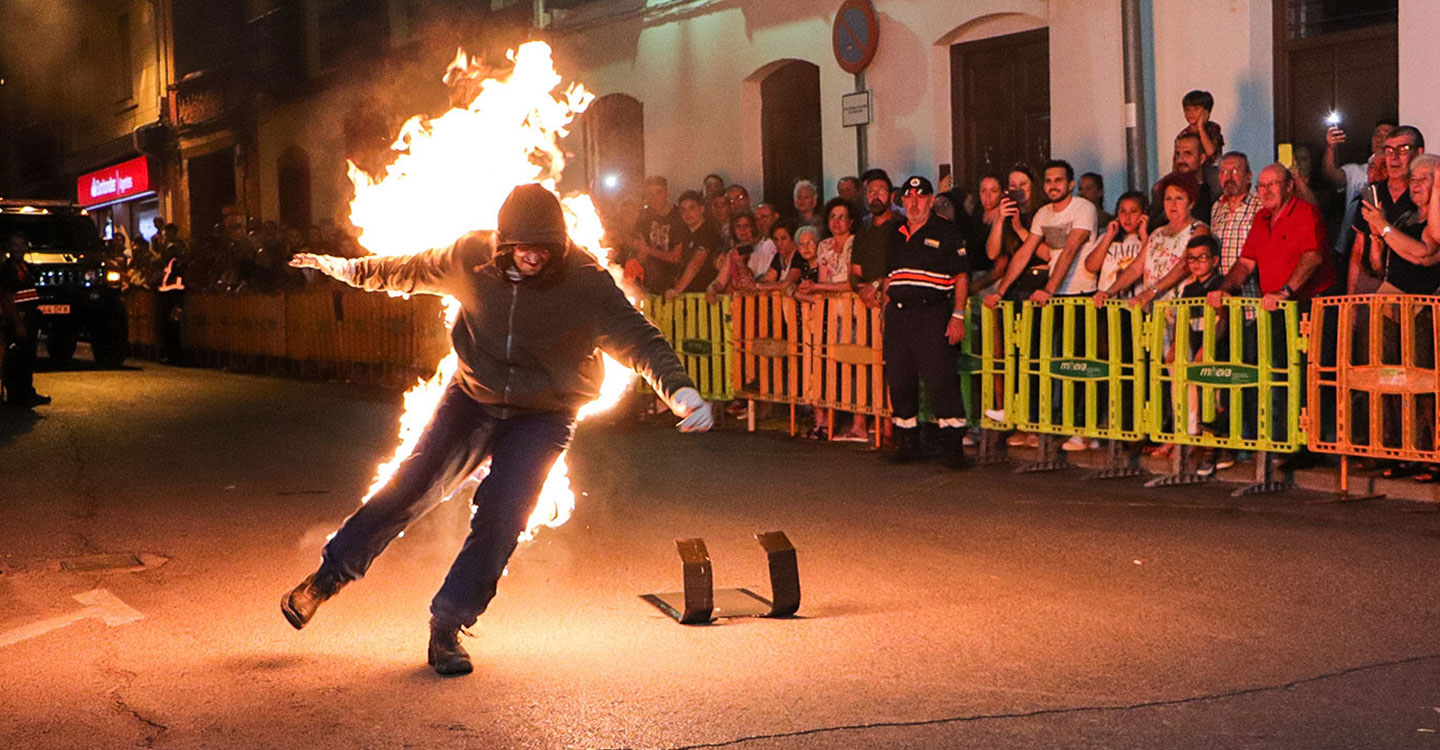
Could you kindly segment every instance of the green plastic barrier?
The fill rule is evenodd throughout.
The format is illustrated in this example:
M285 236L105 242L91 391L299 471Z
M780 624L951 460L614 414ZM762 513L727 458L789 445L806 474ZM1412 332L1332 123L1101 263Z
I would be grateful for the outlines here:
M985 402L981 387L983 364L981 354L984 350L982 344L982 314L983 306L978 299L971 299L967 316L967 332L960 345L961 349L957 362L957 371L965 407L967 423L971 425L980 424ZM921 382L918 419L922 422L934 422L928 390Z
M1298 305L1284 301L1275 312L1264 311L1258 298L1227 298L1219 311L1207 305L1203 299L1172 300L1156 303L1149 324L1150 392L1144 428L1154 441L1251 451L1294 452L1306 442L1301 423L1301 400L1305 385L1302 357L1307 345L1300 334Z
M981 306L978 318L980 323L979 350L972 354L979 359L981 367L980 388L981 427L991 430L1008 430L1014 427L1008 406L1013 403L1016 385L1016 361L1013 353L1016 333L1015 320L1015 305L1011 302L1001 302L994 308ZM984 413L993 410L1003 411L1006 418L997 420Z
M1006 413L1017 429L1032 432L1126 441L1143 438L1147 364L1143 333L1145 329L1142 311L1123 300L1112 300L1098 307L1091 298L1055 298L1042 305L1026 302L1021 306L1014 340L1015 364L1014 391Z
M731 299L727 296L719 297L715 303L709 303L703 293L687 293L669 301L658 295L646 295L641 309L675 350L702 397L708 400L731 400L734 395L732 376L732 342Z

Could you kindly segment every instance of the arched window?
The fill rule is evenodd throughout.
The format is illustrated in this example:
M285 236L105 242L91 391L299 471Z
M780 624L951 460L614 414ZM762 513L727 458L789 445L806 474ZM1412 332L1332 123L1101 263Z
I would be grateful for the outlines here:
M788 60L774 68L761 80L761 120L764 199L782 213L793 214L793 186L801 179L809 179L818 186L824 186L819 76L819 67L806 61Z

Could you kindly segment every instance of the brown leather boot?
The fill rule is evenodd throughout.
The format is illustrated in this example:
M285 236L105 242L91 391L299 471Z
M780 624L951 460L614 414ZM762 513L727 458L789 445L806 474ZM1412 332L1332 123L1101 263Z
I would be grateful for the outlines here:
M282 612L290 624L298 630L303 629L313 617L319 606L335 594L345 584L322 568L309 576L283 597L281 603Z
M472 673L473 667L468 654L459 642L460 627L443 624L433 619L430 626L431 630L428 648L428 662L439 675L459 675Z

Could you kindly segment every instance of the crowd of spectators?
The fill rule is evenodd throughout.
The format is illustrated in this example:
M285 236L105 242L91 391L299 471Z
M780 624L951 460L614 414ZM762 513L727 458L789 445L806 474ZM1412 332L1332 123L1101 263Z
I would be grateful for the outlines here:
M333 221L326 220L303 229L235 215L189 241L182 238L177 225L154 219L154 233L149 241L143 235L130 236L120 227L108 245L110 264L122 271L125 286L160 291L184 289L201 292L238 292L281 293L300 289L309 284L330 282L289 266L290 259L297 253L312 253L355 258L365 254L353 237Z
M825 293L854 292L869 306L886 310L887 341L905 315L891 316L903 307L954 305L952 321L928 321L937 344L954 348L955 318L963 322L966 299L1044 303L1053 298L1124 299L1136 307L1179 297L1203 298L1216 307L1226 295L1259 297L1267 311L1288 299L1302 304L1323 294L1434 294L1440 286L1440 192L1432 189L1440 158L1426 155L1421 131L1386 119L1374 124L1365 163L1338 164L1337 152L1350 134L1331 126L1319 171L1312 171L1310 154L1298 147L1290 163L1261 164L1239 151L1226 151L1224 130L1210 115L1215 102L1208 92L1192 91L1181 102L1187 125L1174 137L1170 170L1146 191L1127 191L1109 205L1102 176L1092 172L1079 175L1063 158L982 175L973 187L917 174L897 184L883 168L840 178L828 202L814 181L799 180L783 206L754 201L748 189L710 173L697 189L680 189L673 203L671 182L659 175L646 178L641 195L601 203L613 257L633 291L672 298L684 293L725 294L777 291L805 300ZM200 237L183 240L173 224L159 226L153 242L119 235L111 249L130 286L166 290L285 292L316 282L288 264L299 252L355 257L364 251L333 221L300 229L233 215ZM916 351L914 367L886 367L924 379L950 354ZM1210 453L1202 459L1201 474L1234 462L1234 456ZM958 253L959 263L927 261L920 236L932 252ZM1064 450L1087 450L1096 445L1077 436L1064 442ZM824 437L829 415L819 411L811 437ZM863 421L855 419L843 436L866 439ZM1434 467L1399 467L1426 478L1436 479ZM1034 445L1037 436L1016 434L1011 444ZM933 397L951 384L925 382Z
M1244 152L1226 151L1223 127L1210 118L1214 102L1209 92L1193 91L1181 101L1187 125L1174 137L1171 167L1147 192L1127 191L1108 205L1102 176L1076 173L1061 159L982 175L975 186L955 185L947 175L933 192L933 212L926 221L952 224L964 238L967 279L954 290L994 305L1003 300L1042 303L1053 298L1125 299L1137 307L1172 298L1202 298L1215 307L1228 295L1260 298L1266 311L1289 299L1304 305L1320 294L1434 294L1440 286L1440 222L1440 192L1431 190L1440 158L1424 155L1425 138L1418 129L1386 120L1375 123L1366 162L1340 165L1336 153L1349 134L1337 126L1330 128L1320 170L1312 172L1310 153L1298 147L1290 164L1258 162ZM872 307L895 306L890 290L897 271L896 251L921 227L908 222L903 205L910 181L897 185L883 169L838 179L834 198L824 204L818 187L805 179L794 184L791 210L753 201L746 187L709 174L699 189L681 190L674 204L667 179L655 175L645 181L643 207L618 205L610 223L628 230L611 233L628 281L638 291L672 298L683 293L719 294L779 290L800 298L831 291L855 291ZM1234 456L1214 452L1201 459L1202 474L1234 462ZM1065 450L1084 450L1094 445L1077 437L1065 442ZM1014 444L1035 444L1034 436L1014 435Z

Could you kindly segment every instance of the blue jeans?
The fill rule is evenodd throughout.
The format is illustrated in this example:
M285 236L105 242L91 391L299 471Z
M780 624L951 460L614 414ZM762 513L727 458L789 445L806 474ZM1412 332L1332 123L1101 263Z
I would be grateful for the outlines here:
M432 616L447 626L470 627L496 594L496 585L535 506L548 473L573 436L574 416L566 413L530 413L499 419L454 386L448 388L415 448L386 485L348 519L325 548L322 566L343 582L361 578L377 555L409 524L439 504L477 470L486 457L491 459L490 471L476 491L470 532L431 605Z

